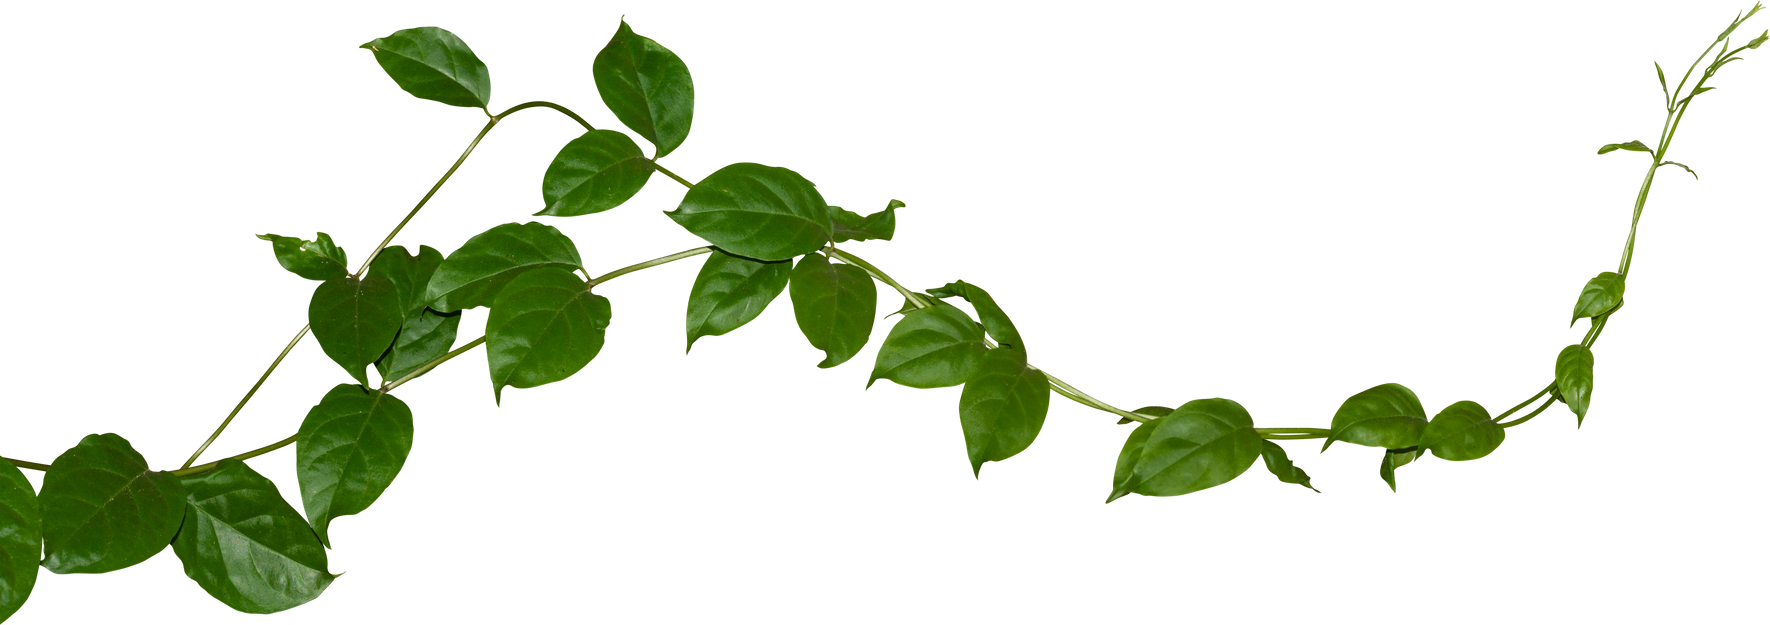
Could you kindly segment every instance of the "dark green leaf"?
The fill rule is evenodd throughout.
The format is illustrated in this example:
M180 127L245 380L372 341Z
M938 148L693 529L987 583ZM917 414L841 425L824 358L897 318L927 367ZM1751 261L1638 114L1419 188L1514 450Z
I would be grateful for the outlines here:
M512 223L497 226L470 239L441 263L430 280L424 299L429 306L439 312L450 312L481 306L489 306L502 288L524 271L539 267L553 267L570 270L582 270L582 262L574 243L553 227L535 222L522 224Z
M1419 457L1421 450L1417 447L1400 450L1386 450L1380 466L1380 476L1389 486L1393 492L1397 492L1395 477L1395 469L1410 463Z
M671 51L648 38L635 34L623 20L615 35L593 60L592 73L602 100L622 123L655 145L657 159L675 150L686 138L692 122L694 103L693 82L686 65Z
M1026 449L1038 435L1047 414L1050 398L1049 383L1045 373L1027 366L1026 353L1014 348L999 348L988 351L976 374L964 385L959 408L961 424L965 435L967 452L976 477L983 462L1002 461Z
M223 458L214 470L185 478L182 482L189 492L185 524L172 545L187 575L213 597L239 612L268 614L299 606L319 596L337 576L328 572L325 549L310 527L282 496L274 484L241 461Z
M1570 326L1581 318L1596 317L1614 308L1622 302L1625 286L1623 278L1614 272L1603 272L1589 281L1585 286L1577 301Z
M1473 401L1460 401L1449 406L1432 418L1424 432L1419 445L1441 459L1456 461L1474 460L1490 454L1505 440L1504 429L1497 424L1483 407Z
M769 303L787 288L792 271L792 263L783 261L773 262L756 261L715 250L708 255L691 289L687 306L686 323L688 349L699 337L723 335L742 326L760 315Z
M927 291L933 296L943 298L956 296L964 299L974 306L981 322L990 336L1003 346L1015 347L1025 351L1025 347L1013 323L987 292L979 287L967 283L961 280L950 283L942 287Z
M407 319L394 342L375 364L384 381L397 380L421 368L426 364L447 353L453 348L461 318L461 312L442 314L422 308L418 314Z
M490 92L489 71L465 43L449 31L432 26L397 31L388 36L363 44L361 48L370 49L381 66L400 88L413 96L454 106L485 108L489 102Z
M971 379L981 365L986 349L982 327L961 310L948 304L908 311L893 328L880 348L868 386L879 379L888 379L911 388L936 388L962 384Z
M504 288L493 305L486 326L487 352L495 398L500 402L503 387L529 388L566 379L589 363L601 349L612 314L609 300L590 292L585 282L567 270L548 267L525 272Z
M336 246L328 235L322 232L316 234L315 240L311 241L271 234L256 235L259 239L272 242L274 254L279 264L287 270L303 278L322 281L343 277L349 274L345 252Z
M853 265L832 263L822 254L813 253L802 257L793 269L790 287L790 295L798 325L813 347L825 352L826 358L817 365L821 368L835 367L853 357L869 341L877 309L877 287L866 271Z
M1691 168L1681 163L1669 161L1665 161L1657 166L1662 167L1668 165L1676 166L1685 170L1698 180L1700 179Z
M1594 384L1594 370L1595 358L1590 349L1582 345L1576 344L1567 347L1558 354L1556 365L1556 383L1559 396L1576 415L1578 423L1583 425L1583 418L1588 410Z
M895 229L895 209L904 207L905 203L892 199L885 210L865 216L837 207L829 207L832 213L834 242L839 243L850 241L881 240L889 240L893 237Z
M385 278L392 282L397 293L403 315L409 319L426 307L425 291L433 275L443 261L443 254L428 246L421 246L418 255L412 256L401 246L392 246L382 250L371 262L366 275Z
M666 213L681 226L728 253L766 261L786 260L815 251L832 239L832 223L828 207L812 183L791 170L750 163L737 163L718 170L688 191L677 209Z
M44 567L56 573L103 573L122 569L143 562L166 547L183 521L185 490L170 473L149 470L147 463L124 438L114 434L93 434L59 456L45 474L40 499L43 516Z
M1653 152L1650 148L1638 141L1630 141L1626 143L1614 144L1607 144L1601 147L1597 154L1604 154L1618 150L1622 150L1644 152Z
M20 609L30 594L36 581L42 549L42 518L36 493L21 471L4 459L0 459L0 622L4 622Z
M1147 496L1176 496L1191 493L1228 482L1247 470L1262 454L1262 440L1254 430L1252 419L1241 405L1231 400L1217 398L1190 401L1156 422L1135 467L1130 491Z
M329 523L336 518L362 512L382 494L402 468L412 446L413 424L411 412L405 404L391 395L345 384L334 387L307 415L297 434L297 475L308 520L320 541L329 547Z
M1174 409L1160 406L1148 406L1131 411L1135 413L1159 418L1167 415L1173 412ZM1119 419L1117 424L1121 425L1136 422L1128 417Z
M1136 486L1135 470L1140 460L1147 441L1163 418L1159 416L1152 421L1140 423L1128 436L1117 459L1113 480L1113 489L1105 503L1110 503L1132 492Z
M367 387L366 367L379 359L394 341L402 325L404 318L398 292L392 281L378 276L367 276L360 280L350 277L328 280L317 287L310 302L308 315L313 334L326 354L361 384Z
M1356 444L1391 449L1406 448L1416 446L1427 424L1425 411L1417 397L1411 390L1398 384L1390 383L1368 389L1346 400L1336 413L1332 421L1330 434L1324 443L1323 450L1336 441L1345 441Z
M1264 460L1266 468L1282 482L1292 484L1298 484L1318 492L1310 483L1310 477L1301 469L1297 467L1291 462L1283 448L1270 440L1261 440L1261 455Z
M634 196L645 185L654 169L636 144L624 134L610 130L591 130L570 142L560 150L546 171L543 181L543 195L546 207L536 215L575 216L601 212L618 206Z

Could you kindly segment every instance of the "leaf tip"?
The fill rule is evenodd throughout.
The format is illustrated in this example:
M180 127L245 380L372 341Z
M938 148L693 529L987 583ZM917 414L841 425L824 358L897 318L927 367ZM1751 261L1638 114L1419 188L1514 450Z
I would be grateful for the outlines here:
M1128 489L1119 488L1115 488L1109 496L1105 503L1109 504L1131 493Z

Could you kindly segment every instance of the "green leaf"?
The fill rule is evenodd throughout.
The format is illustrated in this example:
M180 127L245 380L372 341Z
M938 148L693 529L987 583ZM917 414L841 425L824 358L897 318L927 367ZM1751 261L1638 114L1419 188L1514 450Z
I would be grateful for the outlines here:
M1127 437L1116 462L1113 480L1113 489L1105 503L1110 503L1132 492L1136 486L1135 470L1148 440L1163 417L1159 416L1152 421L1140 423Z
M728 253L766 261L786 260L815 251L832 239L832 222L828 207L812 183L791 170L750 163L737 163L718 170L689 190L676 210L665 213L684 228Z
M1669 107L1671 100L1671 98L1662 68L1655 62L1654 63L1659 82L1662 87L1662 92L1665 96L1666 103Z
M389 36L373 40L359 47L373 51L376 60L401 89L416 97L462 107L485 108L489 102L490 82L488 69L463 41L448 31L432 26L397 31Z
M1261 455L1268 470L1282 482L1292 484L1297 484L1320 493L1310 484L1310 477L1301 469L1297 467L1291 462L1283 448L1270 440L1261 440Z
M418 256L409 255L403 246L392 246L382 250L371 262L366 275L386 278L394 285L403 315L409 319L426 307L425 291L433 275L443 261L443 254L428 246L421 246Z
M1622 150L1644 152L1653 152L1650 148L1638 141L1630 141L1626 143L1614 144L1606 144L1599 149L1598 154L1604 154L1618 150Z
M392 346L374 363L384 381L397 380L419 369L450 351L454 346L461 317L461 312L443 314L424 309L416 315L407 318Z
M330 547L328 527L335 518L362 512L383 493L403 466L411 449L413 437L412 413L405 404L391 395L378 391L368 391L355 385L343 384L333 388L308 412L297 434L297 475L308 520L320 541Z
M827 356L816 366L826 368L842 364L857 354L870 338L877 309L877 287L866 271L856 266L831 262L821 254L814 253L803 256L793 268L790 284L790 294L798 326L814 348L824 351Z
M1449 406L1432 418L1422 436L1419 446L1442 459L1454 461L1464 461L1478 459L1491 453L1504 441L1505 433L1482 406L1473 401L1460 401Z
M1387 449L1380 466L1380 476L1389 486L1393 492L1397 492L1395 477L1395 469L1410 463L1419 457L1421 452L1418 446L1401 450Z
M1686 104L1695 97L1705 92L1715 90L1715 87L1697 87L1689 95L1679 102L1679 104Z
M42 517L36 493L21 471L6 460L0 458L0 622L5 621L18 611L30 595L37 577L42 548Z
M1216 398L1190 401L1156 422L1144 446L1134 470L1130 492L1148 496L1178 496L1198 491L1228 482L1244 472L1262 455L1262 440L1254 430L1252 419L1241 405L1231 400Z
M1582 345L1576 344L1564 348L1557 357L1556 366L1556 383L1559 397L1576 415L1578 424L1583 425L1583 418L1588 410L1594 383L1594 356L1590 349Z
M943 298L956 296L964 299L973 305L986 331L1001 345L1018 348L1024 351L1025 347L1013 323L987 292L981 288L967 283L961 280L952 282L942 287L927 291L933 296Z
M495 398L500 402L503 387L529 388L566 379L589 363L601 349L612 314L609 300L590 292L585 282L567 270L556 268L541 268L522 273L501 292L492 307L486 326L487 352Z
M691 289L687 306L686 323L688 349L699 337L723 335L742 326L759 316L770 302L786 289L792 272L792 264L788 262L762 262L728 254L715 249L708 256Z
M436 270L429 283L424 298L427 305L440 313L490 305L501 289L524 271L540 267L552 267L570 270L582 270L582 262L575 244L555 228L537 222L503 224L473 237L446 258Z
M1581 318L1596 317L1616 307L1622 302L1625 286L1623 278L1614 272L1602 272L1587 283L1581 293L1576 304L1570 326Z
M185 478L182 483L189 491L185 524L172 545L187 575L212 596L233 609L246 613L269 614L299 606L319 596L337 576L328 572L325 549L310 527L282 496L274 484L239 460L222 459L214 470Z
M647 182L654 169L636 144L624 134L610 130L591 130L570 142L560 150L543 177L543 195L546 207L536 215L573 216L590 214L612 209L633 197Z
M959 407L960 419L966 442L967 452L976 477L985 461L1002 461L1026 449L1036 438L1046 418L1050 399L1049 381L1044 373L1028 366L1025 353L1014 348L999 348L988 351L976 374L964 385Z
M636 35L623 19L616 33L593 60L592 73L599 93L604 103L622 123L655 145L657 159L667 155L685 140L691 127L694 105L694 87L688 68L673 52L648 38Z
M1681 163L1669 161L1664 161L1656 167L1661 167L1669 165L1680 167L1689 173L1694 177L1700 181L1700 178L1691 168Z
M969 381L980 367L987 349L982 327L962 311L949 304L908 311L893 328L880 348L868 386L880 379L887 379L912 388L934 388L958 385Z
M1148 406L1131 411L1135 413L1158 418L1172 413L1174 409L1160 406ZM1122 425L1136 422L1132 419L1126 417L1119 420L1117 424Z
M904 203L895 199L890 201L885 210L865 216L837 207L829 207L832 213L834 242L839 243L850 241L881 240L891 240L895 230L895 209L905 207Z
M1427 424L1425 411L1417 397L1411 390L1399 384L1390 383L1377 386L1357 394L1345 401L1333 417L1329 435L1322 447L1323 451L1334 442L1343 440L1355 444L1392 449L1408 448L1417 445Z
M316 238L311 241L271 234L256 235L259 239L272 242L275 256L279 264L287 270L306 279L322 281L343 277L349 274L345 252L336 246L328 235L322 232L316 234Z
M141 563L165 548L183 521L185 490L170 473L150 471L144 458L123 438L115 434L93 434L59 456L44 476L40 499L43 516L44 567L58 574L111 572Z
M362 385L367 386L366 367L378 360L393 342L402 326L404 318L397 288L390 280L377 276L368 276L360 280L350 277L328 280L317 287L310 302L308 316L312 332L326 354Z

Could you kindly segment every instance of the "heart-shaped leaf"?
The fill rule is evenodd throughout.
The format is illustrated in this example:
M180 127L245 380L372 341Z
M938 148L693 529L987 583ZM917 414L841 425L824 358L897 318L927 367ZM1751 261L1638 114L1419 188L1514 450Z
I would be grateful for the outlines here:
M454 346L461 317L461 312L442 314L422 308L419 313L406 319L393 344L375 363L383 381L397 380L419 369L450 351Z
M1014 325L1005 313L984 289L960 280L950 283L942 287L927 291L931 295L941 298L958 296L966 300L976 309L980 320L989 335L1003 346L1019 348L1024 351L1025 347Z
M459 107L484 108L489 104L490 90L489 70L461 39L443 28L421 27L402 30L359 46L372 51L376 60L401 89L416 97Z
M708 256L691 289L687 306L686 323L688 349L699 337L724 335L758 317L771 301L787 288L793 265L787 261L763 262L735 256L714 249Z
M394 341L403 323L404 317L397 289L392 281L378 276L366 276L362 279L346 277L326 281L317 287L310 302L308 315L313 334L326 354L362 385L367 386L366 367L378 360Z
M737 163L718 170L688 191L677 210L665 213L684 228L728 253L764 261L786 260L815 251L832 239L832 223L828 207L812 183L791 170L750 163Z
M990 461L1000 462L1026 449L1036 438L1045 420L1049 406L1050 389L1047 377L1043 372L1028 366L1025 353L1015 348L990 349L977 372L964 386L959 405L960 420L965 437L968 456L976 477L983 462Z
M890 201L885 209L879 212L864 216L838 207L829 207L832 214L834 242L839 243L850 241L881 240L891 240L895 230L895 209L905 207L904 203L895 199Z
M1599 149L1598 154L1605 154L1614 151L1620 150L1644 152L1652 152L1652 149L1638 141L1630 141L1625 143L1609 144L1604 145Z
M411 255L401 246L392 246L382 250L371 262L366 275L386 278L394 285L403 314L408 320L426 307L425 292L433 275L443 261L443 254L428 246L421 246L417 256Z
M184 478L183 483L189 492L185 513L186 523L171 546L184 565L185 574L216 599L239 612L269 614L299 606L319 596L337 576L328 572L325 549L310 527L282 496L274 484L239 460L222 459L214 470Z
M1137 482L1135 470L1140 460L1147 441L1165 415L1161 415L1150 421L1139 423L1130 434L1122 447L1115 466L1112 489L1106 504L1133 492Z
M803 256L793 268L790 285L790 294L798 326L814 348L824 351L827 357L816 366L822 368L834 367L852 358L869 340L877 310L877 287L864 269L851 265L831 262L822 254L813 253Z
M623 19L616 33L593 60L592 73L599 93L604 103L622 123L656 145L656 157L661 158L674 150L686 139L692 122L694 103L694 90L691 76L683 61L668 49L645 37L635 34Z
M1559 397L1576 415L1577 423L1583 426L1583 418L1587 412L1593 390L1595 357L1591 350L1583 345L1575 344L1564 348L1557 357L1556 366L1556 383Z
M143 562L166 547L183 522L185 490L170 473L151 471L143 457L123 438L115 434L94 434L83 438L79 444L60 455L45 474L40 499L43 516L44 567L56 573L102 573L119 570Z
M1129 491L1148 496L1176 496L1191 493L1228 482L1244 472L1262 455L1262 440L1254 430L1252 419L1241 405L1231 400L1216 398L1190 401L1156 422L1134 467ZM1115 492L1112 500L1123 495Z
M1619 274L1612 272L1603 272L1589 281L1585 286L1576 304L1570 326L1579 319L1598 316L1618 306L1622 301L1625 286L1624 280Z
M1491 453L1504 441L1505 433L1482 406L1473 401L1460 401L1449 406L1432 418L1424 431L1419 446L1442 459L1454 461L1464 461L1478 459Z
M287 270L306 279L322 281L343 277L349 274L345 252L336 246L328 234L317 233L313 241L271 234L256 235L260 239L273 243L273 252L279 264Z
M308 520L321 542L330 547L328 526L334 518L361 513L382 494L402 468L412 446L413 424L410 409L397 398L380 391L367 391L360 386L345 384L334 387L307 415L297 434L297 475Z
M958 385L969 381L981 366L987 348L982 327L959 308L944 304L907 312L893 328L881 346L867 386L880 379L887 379L912 388L934 388Z
M1379 473L1381 477L1393 492L1397 492L1395 470L1419 458L1421 451L1418 447L1399 450L1387 450L1381 462Z
M1417 445L1427 424L1424 408L1414 393L1402 385L1390 383L1377 386L1357 394L1345 401L1336 413L1331 424L1330 434L1324 443L1323 450L1336 441L1344 441L1356 444L1391 449L1409 448Z
M21 471L4 459L0 459L0 622L4 622L19 610L31 593L36 580L42 549L42 518L36 493Z
M549 267L531 270L520 275L501 291L493 305L486 326L487 351L495 398L500 402L503 387L529 388L566 379L587 365L601 349L612 314L609 300L590 292L585 282L567 270Z
M1282 447L1269 440L1262 440L1261 455L1268 470L1282 482L1290 484L1297 484L1318 492L1311 484L1308 474L1294 465Z
M575 244L555 228L537 222L503 224L473 237L445 259L434 273L426 290L425 300L432 309L446 313L481 306L489 306L502 288L524 271L540 267L553 267L571 270L582 270L582 262Z
M543 198L547 206L536 215L575 216L601 212L618 206L634 196L645 185L654 169L636 144L624 134L610 130L591 130L570 142L560 150L546 171L543 180Z

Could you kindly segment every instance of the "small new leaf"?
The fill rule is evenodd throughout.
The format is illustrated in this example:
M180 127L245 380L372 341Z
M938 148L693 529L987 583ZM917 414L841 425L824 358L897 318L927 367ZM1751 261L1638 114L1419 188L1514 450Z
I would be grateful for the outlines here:
M826 356L817 366L821 368L834 367L852 358L869 340L877 310L877 286L864 269L851 265L831 262L821 254L814 253L803 256L793 268L789 290L797 324L812 346L824 352Z
M1036 438L1046 418L1050 399L1049 381L1044 373L1028 366L1025 353L1013 348L990 349L975 376L965 383L959 406L960 419L966 442L967 453L976 477L985 461L1000 462L1026 449Z
M1334 442L1343 440L1354 444L1391 449L1406 448L1416 446L1428 422L1425 412L1416 395L1410 389L1398 384L1390 383L1377 386L1357 394L1345 401L1334 416L1329 435L1323 445L1323 451Z
M935 388L958 385L969 381L981 366L987 348L983 329L964 312L950 305L937 305L907 312L893 328L880 348L868 386L880 379L887 379L912 388Z
M1419 446L1442 459L1454 461L1464 461L1478 459L1491 453L1504 441L1505 432L1478 403L1470 401L1460 401L1449 406L1432 418L1424 431Z
M812 183L791 170L751 163L737 163L718 170L688 191L676 210L664 213L683 227L727 253L765 261L788 260L817 250L832 239L832 223L829 208Z
M1297 484L1319 493L1310 483L1310 477L1301 469L1297 467L1291 462L1283 448L1270 440L1261 440L1261 455L1268 470L1282 482L1292 484Z
M661 158L677 148L686 138L692 122L695 96L692 79L684 62L671 51L651 39L635 34L623 19L616 33L593 60L592 73L601 99L622 123L656 145L656 158Z
M325 549L310 527L270 481L239 460L221 459L215 470L185 478L182 485L190 491L184 511L186 522L171 547L184 565L185 574L218 601L238 611L256 614L270 614L298 606L318 597L337 576L328 571Z
M1395 477L1395 470L1417 459L1422 451L1417 447L1398 450L1393 449L1387 450L1382 460L1379 473L1381 478L1386 482L1393 492L1397 492Z
M1570 326L1582 318L1593 318L1610 311L1621 304L1625 289L1624 279L1618 274L1613 272L1602 272L1585 285L1576 303Z
M586 366L601 349L612 314L609 300L590 292L584 281L565 269L548 267L528 271L520 275L499 293L486 323L487 353L495 399L500 402L503 387L529 388L566 379Z
M723 335L740 327L759 316L771 301L786 289L793 270L792 263L784 261L765 262L734 256L714 249L708 256L691 289L687 306L686 324L688 350L699 337Z
M1564 348L1557 357L1555 370L1556 374L1556 387L1560 398L1576 415L1577 423L1583 425L1583 418L1588 410L1594 383L1594 369L1595 359L1591 350L1583 345L1575 344Z
M1700 179L1691 168L1681 163L1669 161L1664 161L1658 166L1661 167L1671 165L1679 167L1683 169L1699 180Z
M349 274L345 252L336 246L328 234L321 232L311 241L271 234L256 235L259 239L272 242L275 256L279 264L287 270L306 279L322 281L343 277Z
M902 201L891 200L886 208L879 212L864 216L838 207L829 207L832 213L834 242L839 243L850 241L881 240L891 240L895 230L895 210L906 206Z
M422 27L397 31L389 36L373 40L359 47L373 51L376 60L401 89L416 97L462 107L485 108L489 102L490 79L488 69L463 41L447 30L433 27Z
M384 392L367 390L355 385L343 384L335 387L307 414L297 434L296 469L307 517L320 541L330 547L329 526L336 517L358 514L378 499L402 468L412 446L413 424L411 412L403 402Z
M624 134L610 130L591 130L570 142L560 150L545 172L542 189L545 206L537 215L576 216L606 211L627 201L641 190L655 170L636 144Z
M0 459L0 622L4 622L19 610L31 593L37 577L42 550L42 516L36 492L20 470L4 459Z
M44 551L42 566L58 574L111 572L137 564L160 552L172 539L183 521L185 490L170 473L151 471L143 457L123 438L115 434L93 434L59 456L44 475L40 497Z
M1644 152L1651 152L1652 150L1638 141L1630 141L1626 143L1614 144L1607 144L1603 146L1598 150L1597 154L1604 154L1618 150L1622 150Z
M981 288L962 281L953 282L936 289L929 289L928 293L938 298L961 297L973 305L988 334L1003 346L1018 348L1025 352L1025 347L1013 323L987 292Z

